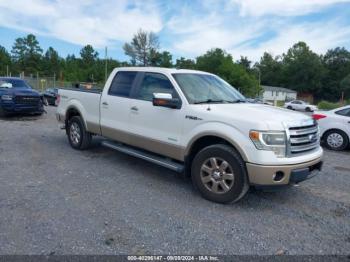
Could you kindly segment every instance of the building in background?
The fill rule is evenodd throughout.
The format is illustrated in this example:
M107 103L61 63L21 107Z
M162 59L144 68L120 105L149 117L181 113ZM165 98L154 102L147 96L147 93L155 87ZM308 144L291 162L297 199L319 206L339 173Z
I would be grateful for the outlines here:
M262 97L263 101L270 102L274 103L274 104L280 101L284 102L294 100L297 98L297 92L293 90L281 87L267 86L262 85L263 92Z

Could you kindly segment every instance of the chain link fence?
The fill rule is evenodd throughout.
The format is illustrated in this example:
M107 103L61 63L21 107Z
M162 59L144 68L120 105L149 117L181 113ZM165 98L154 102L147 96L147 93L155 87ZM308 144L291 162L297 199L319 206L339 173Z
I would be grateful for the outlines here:
M24 80L34 89L42 92L46 90L48 88L70 88L75 84L69 81L63 81L59 80L54 76L44 76L34 75L26 76L22 74L19 77Z

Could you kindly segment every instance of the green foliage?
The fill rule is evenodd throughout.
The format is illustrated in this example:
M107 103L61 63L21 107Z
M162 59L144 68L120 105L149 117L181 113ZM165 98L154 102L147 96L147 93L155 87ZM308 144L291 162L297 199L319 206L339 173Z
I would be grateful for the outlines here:
M253 67L256 69L258 77L260 76L262 85L275 86L281 86L283 81L282 80L282 75L283 65L280 56L274 57L270 54L265 52L261 58L259 63L258 63Z
M197 61L196 66L197 69L215 74L219 76L238 89L247 96L251 97L255 97L259 93L260 89L258 82L254 75L248 73L245 66L241 64L233 62L232 56L221 49L217 48L209 51L205 54L201 56L197 57Z
M289 49L287 53L283 55L283 70L282 72L283 80L285 83L285 87L293 89L299 92L315 93L321 89L321 81L325 71L320 58L316 53L312 52L308 46L303 42L299 42Z
M320 101L318 104L318 108L322 110L331 110L342 106L342 105L338 103L334 103L326 101Z
M338 48L328 50L326 54L322 57L322 61L326 70L326 73L323 78L323 82L321 90L322 94L327 94L327 99L334 101L339 100L343 91L345 92L345 96L350 97L350 90L348 82L346 78L350 73L350 52L344 48L336 47Z
M161 53L154 50L152 50L151 60L150 64L151 66L155 66L169 68L173 67L172 58L171 52L165 51Z
M277 101L277 106L279 107L283 107L285 103L284 101Z
M134 36L130 43L126 43L123 47L125 54L130 57L131 63L111 59L107 59L107 73L109 74L115 67L135 65L150 65L170 68L175 67L181 69L197 69L216 74L238 89L247 96L255 97L261 92L260 83L264 85L288 87L301 93L312 93L316 101L325 100L334 102L340 101L343 92L345 97L350 104L350 52L344 48L337 47L329 50L323 55L317 55L303 42L296 43L284 54L280 56L273 56L268 53L264 53L259 62L251 66L251 61L246 57L241 56L239 60L234 61L232 56L221 49L212 49L202 55L198 56L196 60L179 57L173 65L173 55L167 51L160 51L158 37L153 33L139 30ZM0 75L6 75L8 67L12 75L18 75L23 72L27 74L51 76L55 75L58 82L92 82L103 83L105 79L105 59L100 59L97 52L91 45L87 45L80 50L80 58L70 54L65 58L60 57L58 53L54 48L50 47L44 53L38 41L34 35L30 34L24 37L16 39L10 54L4 47L0 46ZM321 107L334 106L339 104L332 104L322 101Z
M7 66L11 66L11 59L10 55L7 51L3 46L0 46L0 76L2 75L6 75L7 73Z
M179 58L181 59L176 59L176 62L175 67L179 69L195 69L196 67L196 63L195 61L191 59L187 59L183 57Z
M30 34L25 37L16 39L14 45L12 49L13 59L15 61L19 71L23 71L30 74L36 73L40 68L42 50L36 38L33 34Z

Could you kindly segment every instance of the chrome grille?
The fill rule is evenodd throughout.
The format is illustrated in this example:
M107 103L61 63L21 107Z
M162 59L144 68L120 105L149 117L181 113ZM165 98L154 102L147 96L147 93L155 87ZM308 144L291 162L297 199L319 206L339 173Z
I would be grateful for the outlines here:
M288 143L287 151L289 156L294 156L305 153L317 149L320 145L319 133L318 126L316 121L311 120L302 125L288 125L287 129Z

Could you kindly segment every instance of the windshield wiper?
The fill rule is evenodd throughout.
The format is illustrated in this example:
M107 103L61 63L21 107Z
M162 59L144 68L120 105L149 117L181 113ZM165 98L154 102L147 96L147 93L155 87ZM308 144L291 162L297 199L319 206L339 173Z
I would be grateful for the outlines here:
M218 100L208 99L206 100L194 102L194 104L205 104L209 103L207 104L212 103L222 103L227 101L223 100Z
M246 100L240 99L235 99L237 100L227 101L225 102L232 103L246 103Z

